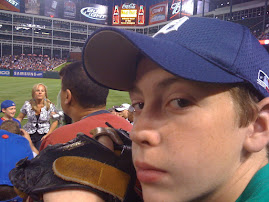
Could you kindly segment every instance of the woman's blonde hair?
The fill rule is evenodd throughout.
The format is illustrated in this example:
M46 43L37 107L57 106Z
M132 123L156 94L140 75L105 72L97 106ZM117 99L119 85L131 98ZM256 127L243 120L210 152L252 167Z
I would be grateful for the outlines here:
M29 101L33 110L36 112L40 112L39 111L37 107L37 104L35 98L35 93L38 87L41 85L44 87L45 91L45 97L43 101L43 106L45 106L47 111L51 108L50 107L51 102L48 98L47 91L47 86L43 85L45 84L39 83L37 84L35 84L32 89L32 99Z

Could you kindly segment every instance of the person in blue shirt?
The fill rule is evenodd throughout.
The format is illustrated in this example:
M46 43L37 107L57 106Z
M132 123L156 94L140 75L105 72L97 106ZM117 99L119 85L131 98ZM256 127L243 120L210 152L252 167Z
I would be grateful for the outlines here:
M29 144L28 140L20 135L9 132L5 130L0 129L0 156L1 154L0 161L0 202L5 201L5 202L10 201L22 202L23 200L24 199L20 198L14 190L13 185L10 180L9 177L9 173L11 169L15 168L17 162L24 158L28 157L28 159L32 159L33 157L33 153Z

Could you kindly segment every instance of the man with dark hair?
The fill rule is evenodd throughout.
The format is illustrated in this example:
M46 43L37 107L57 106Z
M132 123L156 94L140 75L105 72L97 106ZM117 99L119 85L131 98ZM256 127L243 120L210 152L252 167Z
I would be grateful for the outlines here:
M102 87L94 82L87 80L87 77L82 67L82 66L81 62L75 62L62 68L59 74L62 79L62 91L67 91L67 88L71 93L72 91L72 97L74 97L82 108L94 108L98 107L102 108L106 106L106 100L109 92L108 88L106 88Z
M51 133L42 143L40 150L42 150L49 145L53 145L59 143L65 143L75 138L77 133L81 132L85 134L91 136L89 131L97 127L106 127L105 121L109 123L116 128L121 128L125 130L130 131L133 126L127 121L110 113L106 109L106 100L109 92L108 88L103 87L88 79L81 62L75 62L68 65L61 69L60 74L62 80L61 95L61 105L63 110L65 114L72 118L73 123L60 127Z

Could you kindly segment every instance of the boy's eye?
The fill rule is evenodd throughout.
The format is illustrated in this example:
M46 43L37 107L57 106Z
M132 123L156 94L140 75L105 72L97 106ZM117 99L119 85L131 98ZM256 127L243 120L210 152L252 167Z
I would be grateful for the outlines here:
M129 110L130 111L137 112L143 109L144 105L144 103L140 102L138 103L136 103L131 106Z
M176 100L172 100L171 103L172 106L178 108L178 107L182 108L190 106L192 104L189 100L185 99L174 99Z

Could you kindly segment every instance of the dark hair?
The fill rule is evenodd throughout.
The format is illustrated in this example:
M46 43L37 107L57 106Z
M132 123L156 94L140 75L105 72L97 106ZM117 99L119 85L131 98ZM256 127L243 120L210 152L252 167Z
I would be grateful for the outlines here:
M81 61L77 61L79 62L74 62L62 68L59 73L61 78L62 78L62 90L66 90L68 89L71 91L72 95L77 102L78 102L81 107L88 108L92 108L100 106L105 106L106 104L106 100L108 95L109 89L101 86L93 81L87 76L85 70L84 72L83 66Z
M19 124L15 121L11 120L7 120L5 121L0 125L0 129L5 130L14 134L19 134L20 136L21 132L20 134L20 129Z

